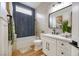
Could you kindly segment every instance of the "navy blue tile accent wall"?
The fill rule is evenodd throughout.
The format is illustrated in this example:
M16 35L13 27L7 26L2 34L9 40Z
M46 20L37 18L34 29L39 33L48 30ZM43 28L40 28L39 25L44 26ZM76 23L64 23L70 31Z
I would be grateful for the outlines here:
M17 35L17 38L24 37L31 36L35 35L35 9L32 8L28 6L22 4L18 2L13 2L13 14L15 26L15 31ZM28 9L32 10L32 16L24 14L20 12L17 12L16 9L16 5L18 5L24 8L28 8Z

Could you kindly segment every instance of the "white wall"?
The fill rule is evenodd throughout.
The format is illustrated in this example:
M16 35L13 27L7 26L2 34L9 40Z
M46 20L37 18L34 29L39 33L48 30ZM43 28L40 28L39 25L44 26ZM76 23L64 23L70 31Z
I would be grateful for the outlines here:
M48 19L49 11L51 3L49 2L44 2L40 4L36 9L36 30L38 37L40 35L41 31L44 31L46 33L51 33L51 31L48 26ZM37 15L38 14L40 15Z
M0 55L5 55L3 56L8 55L8 28L7 17L6 4L5 2L1 2L0 7L0 13L1 11L0 16Z
M77 42L79 42L79 3L77 2L73 2L72 5L72 39Z

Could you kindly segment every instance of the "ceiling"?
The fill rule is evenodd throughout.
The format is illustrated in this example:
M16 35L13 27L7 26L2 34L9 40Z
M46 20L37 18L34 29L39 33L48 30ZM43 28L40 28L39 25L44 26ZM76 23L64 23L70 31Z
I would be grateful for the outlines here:
M20 2L23 4L31 7L36 9L37 7L43 4L44 6L44 4L49 5L51 4L51 6L56 4L58 2Z
M31 7L33 8L37 8L40 4L42 2L21 2L21 3Z

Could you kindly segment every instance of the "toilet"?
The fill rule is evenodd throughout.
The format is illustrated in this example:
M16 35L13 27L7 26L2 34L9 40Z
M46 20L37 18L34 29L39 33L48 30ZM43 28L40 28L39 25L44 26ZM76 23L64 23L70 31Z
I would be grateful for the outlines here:
M34 50L36 51L42 49L42 40L34 40L34 47L35 45Z

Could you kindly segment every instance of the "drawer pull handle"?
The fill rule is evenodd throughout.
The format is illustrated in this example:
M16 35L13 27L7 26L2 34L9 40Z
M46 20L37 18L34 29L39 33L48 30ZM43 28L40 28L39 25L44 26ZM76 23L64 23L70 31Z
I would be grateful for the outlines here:
M46 42L46 49L49 50L50 50L49 45L50 44Z
M63 46L65 44L62 43L61 45Z
M60 54L65 54L63 52Z

